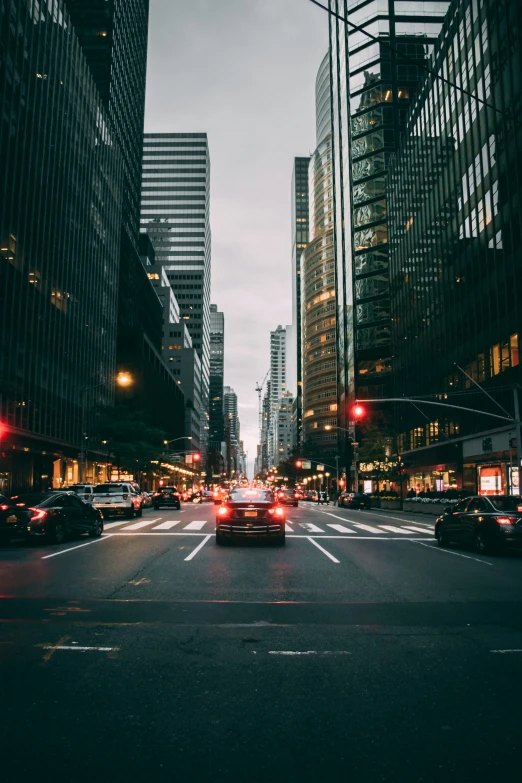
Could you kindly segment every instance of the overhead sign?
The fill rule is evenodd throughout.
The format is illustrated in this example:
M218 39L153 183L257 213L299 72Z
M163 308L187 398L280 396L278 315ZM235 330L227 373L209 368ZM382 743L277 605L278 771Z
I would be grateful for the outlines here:
M180 455L173 455L169 458L171 462L178 463L182 462L182 456Z
M321 464L317 464L317 470L318 472L323 471L325 470L325 466Z
M302 468L306 470L310 470L311 468L311 462L309 461L302 461Z

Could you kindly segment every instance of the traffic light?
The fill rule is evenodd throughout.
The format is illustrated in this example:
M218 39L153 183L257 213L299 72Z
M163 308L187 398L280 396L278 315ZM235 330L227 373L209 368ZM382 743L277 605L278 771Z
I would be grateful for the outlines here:
M358 421L362 419L366 414L366 409L360 404L356 404L352 409L352 411L353 419Z
M2 421L0 421L0 440L6 431L6 427Z
M193 456L193 461L198 462L201 460L201 455L198 453L194 453Z
M295 463L295 467L299 469L302 468L302 460L296 460Z

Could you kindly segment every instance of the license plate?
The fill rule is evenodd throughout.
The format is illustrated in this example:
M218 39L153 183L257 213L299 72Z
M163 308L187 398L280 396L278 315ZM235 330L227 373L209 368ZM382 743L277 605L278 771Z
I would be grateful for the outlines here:
M17 522L17 518L16 515L10 515L6 520L7 523L15 523Z
M257 511L245 511L245 517L257 517Z

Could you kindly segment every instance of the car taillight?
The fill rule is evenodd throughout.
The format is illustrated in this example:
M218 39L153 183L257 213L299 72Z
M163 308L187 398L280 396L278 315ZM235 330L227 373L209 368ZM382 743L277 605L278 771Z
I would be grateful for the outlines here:
M223 517L227 516L229 513L229 509L227 508L228 507L222 506L218 509L218 516Z
M6 510L10 507L8 505L2 504L4 505L0 505L0 510Z
M47 512L43 510L34 508L32 508L28 509L34 512L32 518L31 516L31 521L40 521L44 519L47 515Z
M496 520L497 523L503 525L513 525L517 522L514 518L502 517L497 517Z
M276 507L275 511L275 515L281 517L283 516L284 512L282 507Z
M124 500L128 499L129 495L127 494L123 494L122 496L123 500Z

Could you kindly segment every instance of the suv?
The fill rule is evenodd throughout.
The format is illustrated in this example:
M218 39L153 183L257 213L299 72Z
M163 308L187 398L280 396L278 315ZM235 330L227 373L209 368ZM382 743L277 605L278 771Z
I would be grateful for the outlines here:
M338 507L365 509L371 509L371 504L370 497L364 493L344 492L339 496L338 503Z
M92 505L94 492L95 485L91 484L75 484L68 487L64 488L64 490L72 491L83 501Z
M281 489L277 494L277 498L278 502L282 505L289 505L294 507L298 507L299 494L293 489Z
M152 500L155 511L159 509L161 505L166 506L172 506L178 510L180 509L180 495L176 487L172 486L162 486L155 491Z
M143 512L141 495L136 490L131 482L112 482L95 486L93 492L93 506L101 511L104 517L112 515L117 515L130 518L137 517L141 517Z

